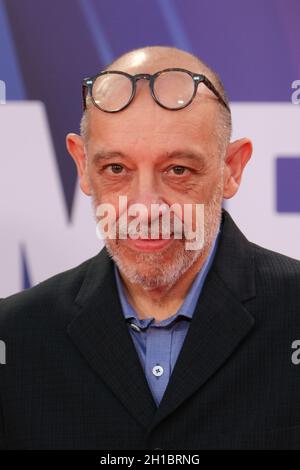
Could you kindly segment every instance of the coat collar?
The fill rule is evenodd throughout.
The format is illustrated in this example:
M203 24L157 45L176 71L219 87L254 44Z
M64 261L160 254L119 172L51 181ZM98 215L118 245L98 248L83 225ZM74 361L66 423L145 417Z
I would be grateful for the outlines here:
M163 398L158 409L151 393L121 309L113 269L113 262L104 248L92 259L76 298L74 308L78 313L68 326L68 333L75 344L90 365L139 423L149 432L209 380L209 379L234 352L253 326L254 320L242 302L255 296L254 269L253 251L251 245L238 228L227 211L222 209L222 228L216 254L211 268L208 274L184 343Z

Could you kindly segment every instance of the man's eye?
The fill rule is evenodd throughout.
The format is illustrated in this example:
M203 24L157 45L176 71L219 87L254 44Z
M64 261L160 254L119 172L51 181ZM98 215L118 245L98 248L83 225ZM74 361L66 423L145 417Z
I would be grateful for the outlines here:
M121 173L123 169L123 166L119 164L111 164L106 167L107 168L109 168L112 173L117 174Z
M187 168L183 166L175 166L171 168L171 172L172 170L175 175L183 175L187 170Z

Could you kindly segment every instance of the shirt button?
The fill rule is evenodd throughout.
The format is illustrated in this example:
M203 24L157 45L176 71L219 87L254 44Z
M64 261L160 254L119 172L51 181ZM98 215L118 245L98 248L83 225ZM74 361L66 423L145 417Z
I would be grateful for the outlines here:
M163 375L164 371L163 367L159 365L157 365L153 367L152 372L154 376L159 377Z

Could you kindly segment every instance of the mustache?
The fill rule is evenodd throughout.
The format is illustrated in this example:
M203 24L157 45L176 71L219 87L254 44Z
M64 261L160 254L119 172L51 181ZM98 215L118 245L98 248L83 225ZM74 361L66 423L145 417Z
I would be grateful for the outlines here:
M177 218L176 220L168 221L164 221L163 219L152 221L151 223L138 221L140 222L131 221L127 222L123 220L118 220L112 228L118 236L115 238L136 238L155 239L174 238L181 239L185 238L185 234L189 230L189 226L181 220Z
M108 203L98 205L95 212L97 223L97 232L109 238L116 239L136 238L153 239L168 239L170 238L191 240L204 232L204 204L187 203L182 207L177 204L163 209L162 214L153 213L151 207L151 214L146 206L139 207L130 213L127 209L117 215L114 206Z

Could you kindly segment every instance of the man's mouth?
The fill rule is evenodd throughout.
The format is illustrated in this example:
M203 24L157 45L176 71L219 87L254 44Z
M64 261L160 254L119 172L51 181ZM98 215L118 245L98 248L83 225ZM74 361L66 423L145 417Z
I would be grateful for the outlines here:
M129 247L135 250L141 252L139 251L148 252L159 251L165 248L174 241L174 239L173 235L172 235L166 239L163 239L161 234L158 238L139 238L135 239L128 237L125 242Z

